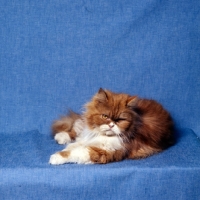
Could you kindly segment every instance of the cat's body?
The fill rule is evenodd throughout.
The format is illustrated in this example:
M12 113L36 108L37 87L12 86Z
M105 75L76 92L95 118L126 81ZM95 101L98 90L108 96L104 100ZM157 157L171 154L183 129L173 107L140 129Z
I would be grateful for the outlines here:
M68 144L66 148L62 151L54 154L50 157L50 164L78 163L82 164L105 163L127 159L137 159L146 157L159 152L167 148L173 144L173 122L169 114L160 104L153 100L141 99L135 96L131 96L126 94L119 94L106 90L100 89L99 91L85 107L86 111L81 115L72 112L67 116L55 121L52 127L55 140L60 144Z

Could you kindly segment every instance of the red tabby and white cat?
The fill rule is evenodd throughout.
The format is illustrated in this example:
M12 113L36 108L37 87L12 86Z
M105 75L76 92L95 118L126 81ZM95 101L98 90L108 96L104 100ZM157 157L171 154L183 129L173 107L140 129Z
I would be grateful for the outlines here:
M142 99L136 96L131 96L127 94L119 93L114 93L108 90L100 89L97 94L95 94L91 101L85 105L85 112L81 115L71 112L66 116L54 122L52 126L55 140L60 144L68 144L64 150L51 155L49 162L50 164L57 165L67 163L89 164L98 163L107 163L116 161L120 161L124 159L137 159L144 158L159 152L167 148L173 144L173 121L169 114L160 104L153 100Z

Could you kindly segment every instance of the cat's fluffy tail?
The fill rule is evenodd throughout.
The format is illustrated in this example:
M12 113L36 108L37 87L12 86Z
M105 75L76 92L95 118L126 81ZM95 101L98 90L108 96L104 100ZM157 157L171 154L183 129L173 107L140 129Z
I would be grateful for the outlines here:
M64 116L57 120L53 122L52 127L52 132L54 136L56 133L63 132L70 132L72 130L73 126L73 125L76 120L81 118L81 115L78 114L72 111L68 111L70 112L65 116Z

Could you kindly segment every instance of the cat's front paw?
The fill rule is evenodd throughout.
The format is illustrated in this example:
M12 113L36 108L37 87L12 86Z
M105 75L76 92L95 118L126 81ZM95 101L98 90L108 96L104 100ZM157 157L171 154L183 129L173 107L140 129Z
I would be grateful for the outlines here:
M71 142L71 139L68 133L66 132L61 132L57 133L54 137L54 138L57 142L59 144L66 144Z
M50 156L49 164L56 165L64 164L66 162L65 158L58 153L54 154Z

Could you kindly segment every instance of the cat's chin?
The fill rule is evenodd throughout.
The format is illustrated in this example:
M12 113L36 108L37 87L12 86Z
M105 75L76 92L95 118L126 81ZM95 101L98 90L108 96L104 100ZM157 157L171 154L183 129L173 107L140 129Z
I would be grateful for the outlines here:
M116 136L116 134L112 131L106 131L105 134L107 136L111 136L109 137L113 136Z

